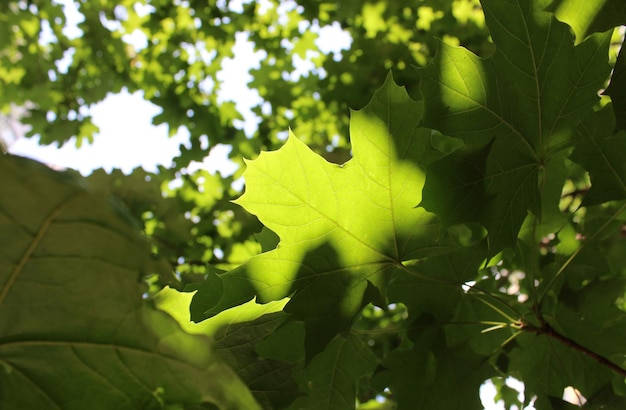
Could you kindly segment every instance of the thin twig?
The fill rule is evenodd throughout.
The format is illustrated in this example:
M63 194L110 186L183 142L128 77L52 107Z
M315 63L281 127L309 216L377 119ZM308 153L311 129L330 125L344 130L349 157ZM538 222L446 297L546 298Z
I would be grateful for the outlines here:
M626 378L626 369L619 366L607 358L591 350L557 331L545 321L542 321L542 325L539 327L528 325L523 326L522 330L535 333L541 335L545 335L558 341L564 345L582 353L589 357L600 364L607 367L622 377Z

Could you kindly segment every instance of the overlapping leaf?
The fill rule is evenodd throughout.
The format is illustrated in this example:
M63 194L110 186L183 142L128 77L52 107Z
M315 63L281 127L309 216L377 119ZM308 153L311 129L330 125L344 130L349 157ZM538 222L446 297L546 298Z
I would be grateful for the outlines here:
M609 371L581 353L574 350L553 339L543 336L524 334L517 341L517 347L513 348L509 355L509 366L514 369L525 381L529 394L537 392L554 397L561 397L566 386L576 386L586 398L608 382L611 376Z
M540 189L546 165L559 153L574 145L574 128L597 100L597 93L609 71L606 59L609 35L595 35L576 47L568 26L557 21L551 13L544 11L549 2L542 0L483 0L483 6L487 23L497 49L494 55L485 61L465 49L442 44L434 63L420 71L420 87L425 103L424 123L449 135L463 139L469 164L477 169L472 180L450 181L440 189L456 193L447 202L443 196L444 209L449 209L463 192L474 197L483 190L480 210L476 211L475 219L488 229L491 247L495 250L514 245L520 227L529 209L540 215L542 197ZM450 160L443 159L436 171L446 176L454 172L463 155L463 151ZM486 161L475 154L476 150L491 143ZM426 208L437 212L441 209L435 205ZM446 161L453 161L450 169L446 171Z
M626 50L622 41L622 46L617 57L613 70L610 83L605 92L605 93L611 97L613 104L612 103L616 121L616 130L626 130Z
M389 386L393 392L399 408L442 409L478 409L482 408L477 390L482 383L487 379L494 376L494 370L489 364L484 356L480 356L463 346L459 347L447 346L445 350L433 351L428 349L445 346L445 341L440 340L429 340L434 344L425 346L423 341L418 341L419 345L415 348L410 350L396 350L387 356L383 364L388 370L379 374L375 382L383 386ZM434 338L432 332L423 332L427 336L423 339Z
M609 106L600 111L591 113L586 117L579 130L582 140L572 155L572 159L582 165L589 171L592 185L584 201L589 205L595 205L609 201L626 199L626 161L624 161L624 152L626 152L626 132L622 131L617 134L613 134L615 120Z
M354 409L357 382L362 378L371 375L378 364L375 356L363 341L352 333L345 337L339 336L332 340L325 351L320 355L316 356L305 371L303 383L305 387L306 396L301 398L294 402L292 408Z
M554 0L548 9L554 12L557 17L571 26L576 35L577 41L581 41L591 33L606 31L615 27L626 24L626 4L621 0Z
M434 246L439 227L433 216L415 206L420 202L423 176L417 165L430 139L430 131L416 128L420 119L421 105L409 99L405 91L389 78L367 107L352 114L351 135L354 158L342 166L329 163L311 151L293 135L280 150L261 154L257 160L249 162L245 176L247 184L245 194L237 201L261 220L263 224L279 235L280 243L276 249L253 258L239 269L209 279L210 284L196 294L193 303L206 306L206 316L213 315L224 309L249 300L256 295L260 303L293 295L285 310L298 319L305 320L308 354L319 352L339 332L347 328L364 304L376 297L377 292L371 284L382 290L391 272L407 269L401 263L442 251Z
M0 408L62 409L111 408L121 409L160 408L165 405L212 402L222 408L258 408L248 389L232 370L220 360L208 338L186 334L171 317L161 311L149 308L142 298L141 276L150 272L149 250L131 221L105 197L86 189L72 174L55 172L42 165L21 158L0 157L0 347Z
M154 297L156 305L173 316L188 333L208 335L215 339L215 347L221 357L239 376L249 388L261 406L268 409L283 408L296 398L299 389L292 377L292 364L283 359L263 358L256 352L257 345L280 326L284 322L286 314L281 311L288 300L278 301L260 305L252 301L223 312L200 323L195 323L189 320L189 306L193 294L180 292L166 287Z

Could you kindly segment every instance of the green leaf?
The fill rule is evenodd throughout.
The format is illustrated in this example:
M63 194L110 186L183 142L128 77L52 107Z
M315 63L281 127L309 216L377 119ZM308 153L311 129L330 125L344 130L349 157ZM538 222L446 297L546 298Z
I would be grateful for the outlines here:
M251 322L263 316L282 311L288 299L273 302L262 305L256 303L253 300L223 312L207 320L197 323L191 321L189 315L189 306L195 292L180 292L170 288L166 287L155 296L154 301L158 308L168 313L177 320L180 325L186 332L196 334L213 335L221 329L227 328L236 324Z
M616 130L626 130L626 48L624 47L622 41L622 46L617 57L609 85L604 93L611 97L614 112L616 121Z
M399 403L412 403L413 406L423 407L423 402L428 388L434 381L436 373L436 367L437 363L434 355L429 351L424 349L414 350L402 350L398 349L389 353L385 358L382 365L387 370L377 374L374 378L374 382L392 390L395 400Z
M618 26L626 24L626 4L621 0L554 0L548 9L554 13L558 19L567 23L571 26L576 35L577 42L580 42L593 33L606 31Z
M483 241L474 246L469 246L452 253L439 255L419 261L411 268L423 276L418 278L399 272L390 279L388 291L389 301L406 304L410 317L417 318L426 313L433 316L439 323L446 323L453 319L457 306L466 295L462 287L464 283L476 279L479 267L485 262L486 253Z
M606 386L593 396L587 398L586 407L591 409L602 408L616 408L614 409L626 407L626 398L622 395L616 395L613 389L609 386Z
M566 288L562 291L561 298L562 303L558 305L555 314L555 321L569 337L586 347L621 366L626 363L626 349L622 342L626 336L626 313L616 307L616 299L623 297L626 287L626 283L622 278L609 280L597 280L590 283L586 288L570 290ZM618 376L617 380L624 380Z
M582 139L582 143L578 145L571 158L589 171L592 185L584 200L585 205L594 205L613 200L620 200L626 198L626 163L623 157L626 147L626 132L622 131L617 134L613 134L614 120L612 109L608 106L599 111L591 113L585 118L578 130Z
M495 376L494 370L489 364L486 357L471 351L466 345L446 346L443 333L437 325L424 320L420 322L421 326L412 332L411 338L415 345L410 351L398 349L390 353L382 363L385 370L375 376L373 382L380 386L390 388L398 404L398 408L451 409L483 409L478 392L479 387L485 380Z
M421 170L416 166L430 138L430 131L417 129L422 105L411 100L403 89L395 85L390 76L368 106L352 114L351 133L354 158L341 166L329 163L314 153L292 135L280 150L261 154L257 160L249 162L245 175L247 183L245 194L237 201L280 237L278 248L255 257L238 269L209 279L214 285L199 290L192 303L206 306L207 317L257 296L261 304L293 295L285 310L306 323L307 356L321 351L334 335L348 328L362 307L374 297L376 292L367 291L372 284L382 291L388 278L395 270L411 274L401 263L442 252L435 244L438 234L438 224L433 215L418 207L424 180Z
M212 402L222 408L259 408L247 388L217 354L210 339L185 333L172 318L163 312L149 307L142 298L141 276L149 274L149 249L133 223L120 208L107 197L86 189L84 181L72 173L58 173L40 164L19 157L1 156L0 164L0 256L0 407L21 408L82 409L86 408L151 409L167 405Z
M487 160L493 141L475 150L460 149L427 167L427 177L423 192L423 200L421 204L424 208L441 216L442 223L447 226L469 222L479 222L485 218L485 214L490 212L487 207L489 195L484 184Z
M452 323L458 323L458 325L453 325L446 327L445 332L448 345L460 345L464 342L467 341L470 348L482 355L488 356L498 351L505 341L513 336L516 331L508 327L508 320L496 311L492 306L500 307L494 300L484 296L474 295L474 297L463 297L456 306L456 311ZM507 310L505 314L511 314Z
M561 398L563 391L567 386L572 386L580 390L586 397L591 395L610 378L609 372L586 356L567 347L554 339L541 335L522 334L516 338L519 347L514 348L509 355L510 359L509 369L513 374L525 382L527 398L534 394L546 395Z
M270 335L284 322L285 314L281 312L265 315L251 322L237 323L223 327L214 334L217 351L248 387L256 399L263 408L285 408L299 396L298 386L292 375L292 365L286 361L260 357L256 350L257 344Z
M421 92L425 102L424 123L446 134L463 139L471 153L493 141L484 168L474 175L474 181L483 172L482 185L486 193L480 201L485 210L479 219L488 231L492 252L514 244L521 225L529 209L540 216L541 204L540 185L544 166L560 152L572 146L575 140L573 133L575 126L598 99L597 93L610 69L605 59L610 35L593 36L576 47L567 26L555 20L552 14L544 11L547 2L538 0L484 0L483 5L486 21L496 47L495 55L484 61L467 50L442 43L433 64L419 71ZM453 174L458 166L458 159L452 158L448 174ZM474 197L481 192L474 188Z
M252 301L222 312L216 316L199 323L189 321L189 307L193 294L188 292L184 293L165 287L155 298L156 305L161 309L171 314L188 333L208 335L215 340L215 346L220 356L238 375L247 386L263 408L283 408L292 402L298 394L298 387L292 376L292 365L286 361L260 357L257 351L258 345L270 335L274 334L285 319L285 314L280 312L288 300L278 301L260 305Z
M257 351L262 357L273 358L286 361L294 364L298 363L303 365L305 356L304 347L304 327L302 322L292 321L280 327L269 337L257 345Z
M365 376L371 375L378 363L377 359L361 339L350 333L347 337L339 336L333 339L324 352L315 357L307 368L304 379L306 397L296 400L291 408L322 409L355 409L356 381Z

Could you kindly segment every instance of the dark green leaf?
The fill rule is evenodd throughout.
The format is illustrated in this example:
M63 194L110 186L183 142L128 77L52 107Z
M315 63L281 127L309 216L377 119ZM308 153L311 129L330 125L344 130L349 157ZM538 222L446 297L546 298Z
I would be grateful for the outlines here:
M613 111L608 106L599 111L591 113L585 118L579 129L582 140L572 155L572 159L584 167L589 171L592 185L589 193L585 196L584 203L588 205L594 205L613 200L621 200L626 198L626 162L623 157L626 147L626 132L622 131L613 135L614 123Z
M293 404L293 408L322 409L354 409L356 398L356 381L364 377L372 374L378 363L375 357L360 338L351 334L346 337L342 336L335 337L323 352L314 358L306 370L303 381L304 390L307 396L299 399Z
M161 311L149 308L142 298L141 276L148 274L149 250L125 212L106 197L85 189L84 182L71 173L57 173L40 164L22 158L1 156L0 173L3 177L0 187L0 327L0 403L3 408L52 408L57 409L114 408L122 409L159 408L167 404L213 402L222 408L258 407L250 393L230 368L218 356L210 339L185 333L171 317Z
M613 71L609 85L604 93L610 96L613 103L613 110L615 115L616 127L617 132L626 130L626 48L624 48L622 43Z
M480 222L488 229L491 249L495 252L506 246L514 246L517 235L529 209L539 215L541 206L540 177L546 163L557 153L571 146L574 141L572 133L577 123L598 99L597 92L610 69L601 56L606 55L609 35L594 37L575 47L567 26L555 20L551 14L544 11L547 2L536 0L484 0L483 4L486 20L497 49L495 54L487 60L480 59L469 51L442 43L434 63L418 72L420 76L420 87L425 103L424 122L450 136L462 138L469 147L482 147L493 141L485 166L483 184L486 194L481 203L485 209ZM448 176L454 173L454 162L448 172Z

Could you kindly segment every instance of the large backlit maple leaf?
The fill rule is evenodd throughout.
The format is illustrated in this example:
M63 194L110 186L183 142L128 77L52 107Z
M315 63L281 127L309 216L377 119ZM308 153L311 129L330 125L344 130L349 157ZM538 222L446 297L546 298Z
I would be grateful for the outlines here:
M440 229L435 217L418 206L425 177L417 165L430 143L430 130L417 128L421 117L421 104L410 99L403 88L397 87L390 76L365 109L353 112L350 126L353 158L343 165L329 163L292 135L280 150L261 154L257 160L247 162L245 193L237 202L260 219L263 224L279 235L280 243L276 249L253 258L240 268L219 276L213 275L193 299L196 306L204 306L205 318L255 297L262 303L290 296L291 300L284 310L306 323L307 354L318 352L340 331L347 329L364 304L379 296L389 277L393 272L404 271L410 275L405 263L443 251L435 244Z

